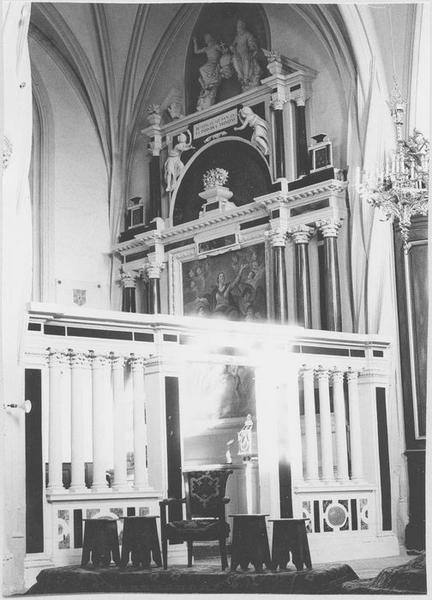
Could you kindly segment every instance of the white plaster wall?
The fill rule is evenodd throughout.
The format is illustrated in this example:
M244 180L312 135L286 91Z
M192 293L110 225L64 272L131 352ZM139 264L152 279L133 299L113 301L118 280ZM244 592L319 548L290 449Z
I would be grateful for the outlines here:
M86 289L86 306L94 308L109 308L109 296L110 244L108 214L108 186L106 169L96 132L86 108L67 78L54 61L32 40L31 45L31 55L47 88L53 112L54 141L52 151L54 155L53 193L54 213L54 256L55 298L57 302L73 304L73 289Z

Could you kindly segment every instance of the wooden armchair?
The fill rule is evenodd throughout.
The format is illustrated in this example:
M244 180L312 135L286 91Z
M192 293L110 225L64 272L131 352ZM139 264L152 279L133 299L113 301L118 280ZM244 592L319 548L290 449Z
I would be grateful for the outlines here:
M225 570L228 565L226 550L226 542L230 529L225 517L225 506L230 500L225 495L227 479L233 471L226 469L203 471L194 471L183 473L185 492L185 497L181 499L170 498L160 501L162 554L164 570L167 568L167 554L168 540L179 543L187 541L188 555L188 567L192 567L193 547L193 541L219 541L222 569ZM186 509L186 519L168 522L166 508L176 504L185 505Z

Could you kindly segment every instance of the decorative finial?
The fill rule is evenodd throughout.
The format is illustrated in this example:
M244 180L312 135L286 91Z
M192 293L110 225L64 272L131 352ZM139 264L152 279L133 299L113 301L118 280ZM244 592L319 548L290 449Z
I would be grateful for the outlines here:
M216 169L211 169L206 172L203 176L203 182L204 190L208 190L217 186L223 186L227 183L229 176L229 172L222 168L214 168Z

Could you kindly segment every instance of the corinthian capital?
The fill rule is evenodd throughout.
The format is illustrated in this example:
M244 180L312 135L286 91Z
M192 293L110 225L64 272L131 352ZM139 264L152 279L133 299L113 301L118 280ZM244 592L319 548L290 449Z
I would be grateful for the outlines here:
M118 355L113 352L110 352L109 356L109 360L111 364L112 369L123 369L125 364L126 360L124 356Z
M359 373L355 370L350 367L347 371L346 373L347 381L357 381Z
M51 348L47 348L48 354L48 364L50 368L55 367L59 367L63 366L67 364L68 358L67 353L55 350Z
M304 225L298 225L288 230L288 233L292 238L295 244L308 244L314 232L314 228Z
M120 273L120 278L121 286L124 288L135 288L136 286L136 281L137 275L136 273L124 271L122 267Z
M90 366L89 357L88 355L82 352L76 352L72 349L69 349L68 354L71 368L87 368Z
M162 270L166 267L164 263L157 263L149 262L146 268L146 271L148 278L153 279L159 279L161 275Z
M271 94L271 108L274 110L281 110L283 109L283 105L287 102L287 99L278 92L276 92Z
M338 237L338 232L341 226L341 219L330 218L328 219L319 220L315 223L317 228L319 228L324 238L325 237Z
M143 370L145 364L145 360L144 357L138 356L132 353L129 358L128 361L132 371L141 370Z
M266 236L269 238L271 243L273 247L284 247L286 244L287 231L283 228L275 228L270 231L266 232Z
M315 370L315 374L319 382L321 380L328 381L329 379L330 371L322 366L320 366Z
M91 366L94 369L99 369L106 368L109 364L108 356L96 354L92 349L89 353L89 358Z

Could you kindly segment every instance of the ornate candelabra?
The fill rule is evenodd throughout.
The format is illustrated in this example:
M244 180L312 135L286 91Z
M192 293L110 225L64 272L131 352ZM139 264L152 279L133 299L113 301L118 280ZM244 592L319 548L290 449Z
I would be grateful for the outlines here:
M412 216L418 214L427 215L428 207L429 163L429 142L420 131L414 128L412 135L404 139L402 131L404 120L406 101L402 96L396 81L395 81L389 105L395 125L397 145L396 149L392 157L386 161L385 169L380 172L373 183L370 177L363 182L360 189L361 196L367 200L371 205L380 209L384 214L386 219L395 219L399 221L404 252L408 252L408 239Z

